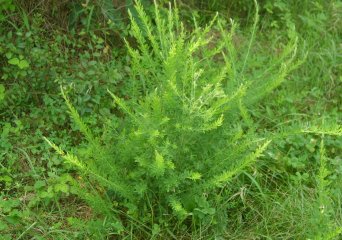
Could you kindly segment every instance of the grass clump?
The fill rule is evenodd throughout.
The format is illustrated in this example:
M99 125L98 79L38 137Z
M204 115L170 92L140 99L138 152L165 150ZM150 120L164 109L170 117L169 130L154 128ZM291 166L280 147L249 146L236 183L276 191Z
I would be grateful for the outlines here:
M245 51L238 52L233 41L235 35L236 25L232 21L229 30L225 29L223 21L216 17L205 27L195 26L194 30L188 31L180 20L177 8L162 9L155 3L153 22L145 12L141 4L137 1L135 7L138 18L131 15L131 33L134 41L126 41L131 63L131 75L127 83L129 91L124 99L109 91L113 99L116 113L120 116L108 119L100 137L93 134L83 121L62 90L72 117L87 140L87 144L73 150L73 154L67 153L48 140L51 146L69 163L77 167L87 181L79 181L77 194L88 202L96 212L106 218L106 226L112 227L116 234L146 237L173 237L177 234L199 236L221 235L227 226L230 204L226 202L234 193L234 178L253 166L258 158L262 156L270 141L256 131L256 127L247 109L252 106L281 83L290 71L299 64L295 62L296 48L296 38L294 34L276 62L259 69L256 78L251 78L248 60L253 37ZM256 13L255 22L259 18Z

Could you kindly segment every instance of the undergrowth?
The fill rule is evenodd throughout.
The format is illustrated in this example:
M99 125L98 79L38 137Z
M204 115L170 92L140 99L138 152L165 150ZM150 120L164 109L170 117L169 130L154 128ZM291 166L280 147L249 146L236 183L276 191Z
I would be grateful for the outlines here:
M134 6L133 0L45 1L0 0L0 239L308 239L340 239L342 218L341 107L340 49L342 5L337 1L308 1L262 0L226 1L178 0L170 4L163 0L154 5L151 0L140 0Z

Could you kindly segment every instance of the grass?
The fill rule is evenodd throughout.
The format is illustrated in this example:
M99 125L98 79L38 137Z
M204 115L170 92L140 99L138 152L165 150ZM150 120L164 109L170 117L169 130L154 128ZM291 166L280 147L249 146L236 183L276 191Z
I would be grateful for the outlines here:
M0 236L5 239L141 239L143 235L134 234L138 228L152 239L213 239L206 228L187 229L178 225L171 225L164 231L154 225L146 226L130 219L125 229L118 233L119 226L110 225L108 219L95 212L91 205L78 197L74 181L89 186L88 180L54 153L42 138L46 136L60 147L69 151L72 145L86 145L78 132L79 127L68 120L67 107L59 90L60 85L65 86L65 91L85 122L96 135L101 133L101 127L112 113L122 117L122 112L108 108L112 101L107 89L129 101L129 88L125 82L131 72L127 51L122 50L123 40L115 41L110 37L121 35L127 39L127 22L107 22L99 9L99 2L92 2L82 8L76 25L68 25L66 15L73 11L59 4L51 17L46 16L49 5L34 7L15 1L16 10L0 9L7 18L0 21L0 55L2 80L0 86L4 86L4 101L0 91ZM223 188L224 196L231 196L222 200L229 209L220 220L222 227L215 238L230 239L339 239L342 227L341 188L342 172L341 151L342 147L341 130L336 129L341 126L341 40L342 36L341 21L342 5L337 1L304 1L295 6L280 0L273 3L260 2L260 18L255 36L256 40L251 47L247 65L256 71L243 70L252 78L258 75L258 70L275 55L283 49L289 37L289 28L295 25L298 36L298 58L306 60L287 77L285 82L274 90L260 104L246 109L246 117L254 121L256 131L273 140L258 163L243 171L229 188ZM202 1L179 1L180 11L189 28L193 27L189 20L196 13L205 15L197 20L198 24L206 23L216 10L220 10L227 19L231 17L240 24L237 36L241 49L248 48L252 20L255 16L254 5L248 1L232 1L233 5L227 5L222 1L214 1L211 6ZM14 57L26 59L31 65L22 69L8 62ZM288 135L288 129L297 132L308 126L320 128L308 133ZM100 192L105 190L95 184L94 189ZM329 133L329 127L336 133L335 137ZM283 133L282 137L275 136L279 131ZM61 24L56 20L63 15ZM216 9L226 5L228 9ZM112 125L120 125L119 120Z

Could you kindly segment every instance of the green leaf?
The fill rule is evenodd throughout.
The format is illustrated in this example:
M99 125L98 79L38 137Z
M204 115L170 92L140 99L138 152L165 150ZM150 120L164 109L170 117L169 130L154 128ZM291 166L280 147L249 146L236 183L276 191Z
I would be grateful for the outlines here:
M12 52L7 52L5 55L7 59L11 59L12 55Z
M54 197L54 193L53 192L49 192L46 191L42 192L39 194L39 197L46 199L50 199Z
M69 188L67 184L61 183L57 184L56 183L55 188L54 186L56 192L60 192L67 193L69 192Z
M8 226L5 222L1 221L0 222L0 231L4 231L4 230L8 229Z
M18 63L18 67L21 69L24 69L29 67L29 62L28 61L24 59L25 60L20 60L19 65Z
M158 235L161 231L161 229L159 225L157 224L153 224L152 233L153 237L154 236Z
M200 180L202 176L202 174L198 172L191 172L189 177L188 178L195 181L196 180Z
M4 85L0 84L0 103L5 97L5 89Z
M45 186L46 186L46 185L45 181L42 181L41 180L37 181L34 185L35 190L36 189L39 189Z
M154 163L156 170L155 168L156 173L154 174L159 175L163 175L165 170L165 162L163 157L156 149L155 154L155 165Z
M19 60L18 58L13 58L9 60L8 63L12 65L18 65L20 61Z

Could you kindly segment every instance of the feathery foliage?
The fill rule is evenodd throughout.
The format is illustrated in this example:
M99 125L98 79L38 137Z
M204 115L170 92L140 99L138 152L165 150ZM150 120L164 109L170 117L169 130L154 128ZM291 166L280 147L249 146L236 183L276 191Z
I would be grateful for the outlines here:
M265 67L256 78L251 79L247 72L250 47L247 52L238 53L233 40L235 34L236 26L232 20L230 29L225 29L217 15L207 26L188 31L179 18L177 7L173 6L166 10L155 4L153 20L146 14L138 0L134 6L139 18L134 18L130 13L131 33L136 42L125 40L131 60L131 74L129 100L124 100L109 91L117 108L123 117L110 119L101 137L96 137L83 122L66 95L62 92L73 119L88 141L88 146L75 154L65 154L60 148L49 142L66 161L76 166L92 184L80 184L78 194L89 202L98 213L105 214L107 218L120 222L119 226L139 225L133 231L152 235L152 227L158 225L164 232L169 228L170 223L190 228L194 231L199 228L215 228L228 211L225 201L230 196L223 196L236 176L252 166L265 150L270 141L257 134L247 109L280 84L289 72L298 64L295 60L297 40L294 34L288 45L275 63ZM93 204L91 200L101 195L105 205ZM253 44L255 24L249 46ZM256 12L255 21L259 18Z

